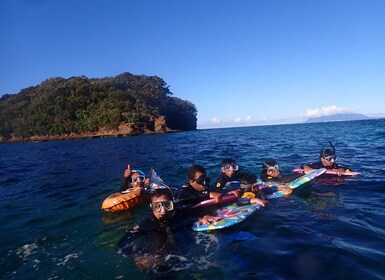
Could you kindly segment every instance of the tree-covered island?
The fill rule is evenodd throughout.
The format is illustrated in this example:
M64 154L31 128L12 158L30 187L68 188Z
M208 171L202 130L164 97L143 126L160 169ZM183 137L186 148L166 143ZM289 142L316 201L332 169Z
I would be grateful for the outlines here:
M173 96L164 80L156 76L135 75L128 73L123 73L115 77L97 78L88 78L84 76L65 79L60 77L45 80L41 84L24 89L16 94L6 94L0 98L0 141L14 141L66 139L89 137L118 136L175 131L196 130L197 110L193 103Z

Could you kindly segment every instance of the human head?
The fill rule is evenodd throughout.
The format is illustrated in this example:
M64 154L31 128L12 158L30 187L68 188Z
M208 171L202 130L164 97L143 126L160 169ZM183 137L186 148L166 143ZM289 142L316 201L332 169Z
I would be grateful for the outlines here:
M140 170L132 170L131 173L131 185L134 187L143 187L146 178L144 172Z
M234 159L230 158L226 158L222 160L221 167L222 174L223 172L226 176L231 177L239 171L239 167Z
M240 183L241 189L245 191L254 191L258 189L258 187L255 187L257 182L257 177L254 175L248 174L246 174L241 178Z
M151 205L153 215L156 219L161 220L166 220L170 218L174 215L175 211L171 191L167 189L160 189L155 191L151 198L151 202L150 207Z
M321 150L320 155L320 159L323 165L326 166L331 166L335 163L337 156L336 158L335 150L333 149L334 150L327 148Z
M210 178L207 175L205 168L199 165L195 164L188 169L189 184L195 189L199 191L202 191L209 187L210 182Z
M272 159L266 159L262 165L262 173L265 174L270 177L277 178L281 175L279 168L278 162L276 160Z

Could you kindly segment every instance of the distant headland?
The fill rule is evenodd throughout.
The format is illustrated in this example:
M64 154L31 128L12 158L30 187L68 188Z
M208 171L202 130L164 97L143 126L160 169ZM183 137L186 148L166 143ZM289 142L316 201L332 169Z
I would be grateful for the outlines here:
M364 120L373 119L363 114L352 113L348 113L350 114L335 114L326 116L322 116L318 117L310 118L305 122L309 123L324 122L345 121L362 120Z
M6 94L0 98L0 142L39 141L86 138L115 137L143 134L162 133L177 131L195 130L197 126L197 109L193 103L173 96L164 80L156 76L134 75L126 72L114 77L96 78L89 78L82 76L65 79L60 77L51 78L42 82L38 85L29 87L16 94Z

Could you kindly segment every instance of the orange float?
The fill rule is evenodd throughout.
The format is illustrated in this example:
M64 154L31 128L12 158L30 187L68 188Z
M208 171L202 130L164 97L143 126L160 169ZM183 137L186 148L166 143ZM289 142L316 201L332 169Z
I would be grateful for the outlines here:
M143 203L150 200L150 196L147 194L142 195L140 187L134 189L130 189L124 192L120 192L114 193L109 196L104 200L102 204L101 209L107 212L116 212L130 209Z

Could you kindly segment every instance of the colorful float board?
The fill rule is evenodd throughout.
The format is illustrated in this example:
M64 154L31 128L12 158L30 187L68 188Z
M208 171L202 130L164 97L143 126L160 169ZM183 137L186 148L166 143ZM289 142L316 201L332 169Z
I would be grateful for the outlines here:
M253 204L242 206L237 206L236 204L232 204L219 209L218 209L215 216L220 218L218 221L211 223L207 225L198 225L198 221L194 224L193 229L195 231L207 231L221 229L226 228L239 223L243 221L254 213L261 208L261 205Z
M358 172L354 172L348 171L349 172L344 172L339 175L346 176L356 176L362 174ZM327 174L334 175L338 175L338 172L334 169L327 169L325 173ZM305 170L301 168L297 168L292 171L298 173L303 173L304 171Z
M234 195L224 195L220 201L216 202L215 199L208 199L201 202L193 206L192 208L206 207L216 205L221 205L223 204L235 202L237 199L238 198Z

